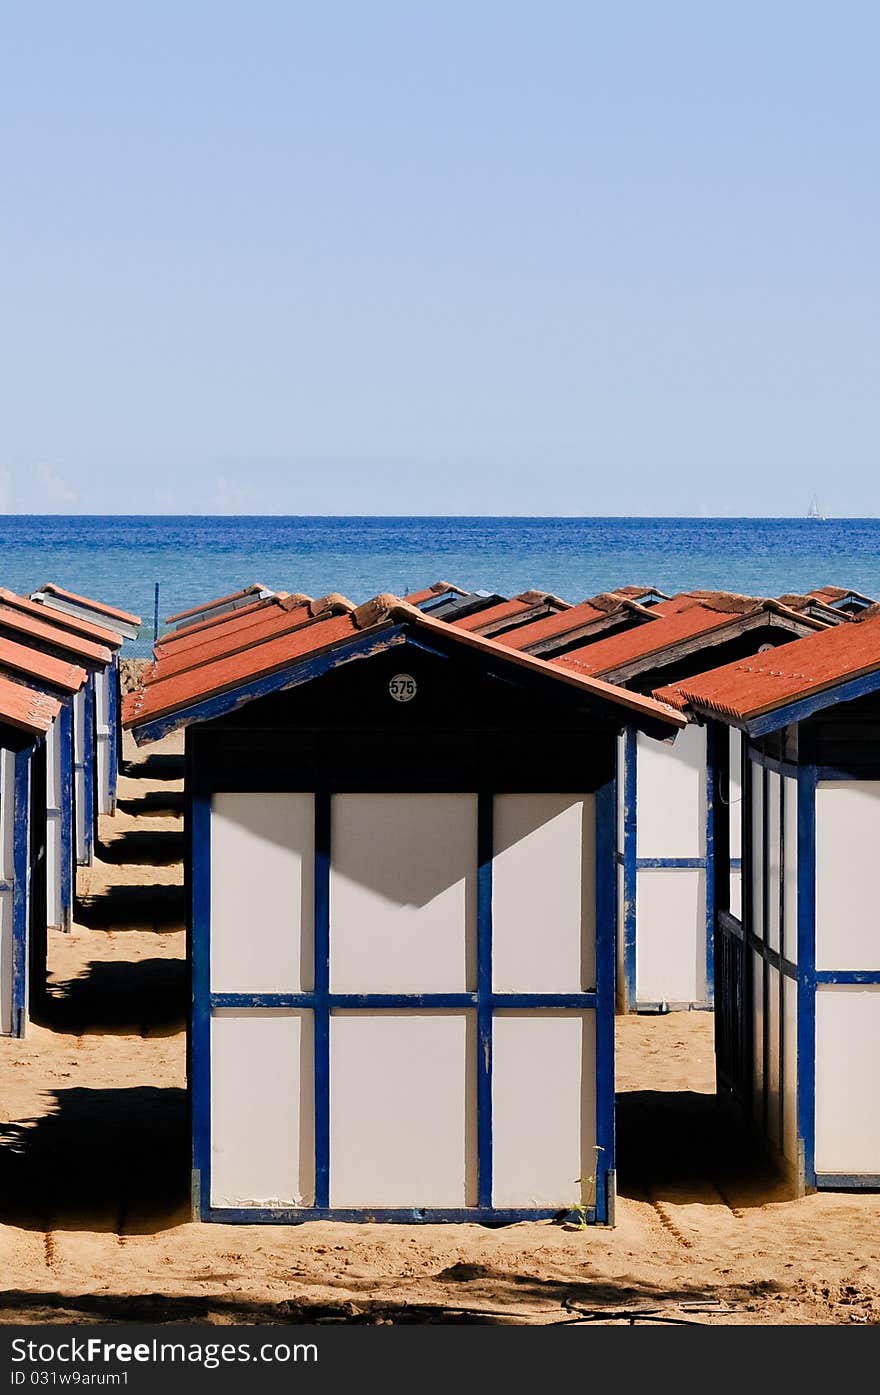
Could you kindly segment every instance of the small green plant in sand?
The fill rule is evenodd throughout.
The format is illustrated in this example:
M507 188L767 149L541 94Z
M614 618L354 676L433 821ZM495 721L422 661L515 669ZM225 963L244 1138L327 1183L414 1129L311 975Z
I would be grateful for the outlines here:
M587 1229L589 1211L595 1207L596 1201L598 1166L598 1155L603 1150L600 1145L594 1145L595 1165L595 1171L589 1176L575 1179L577 1184L587 1188L586 1192L581 1192L581 1200L570 1208L567 1223L568 1228L579 1230Z

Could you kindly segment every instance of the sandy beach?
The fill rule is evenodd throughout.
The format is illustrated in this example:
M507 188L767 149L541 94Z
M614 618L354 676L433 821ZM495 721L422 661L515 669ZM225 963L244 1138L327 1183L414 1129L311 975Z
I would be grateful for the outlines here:
M618 1018L617 1044L619 1194L615 1229L580 1229L555 1221L491 1228L475 1225L420 1226L314 1223L286 1227L193 1224L188 1218L188 1144L185 1085L185 947L182 875L182 742L176 737L140 752L125 737L129 771L120 780L118 814L101 820L99 858L81 877L75 930L50 938L50 998L25 1041L0 1039L0 1316L4 1322L141 1320L287 1323L299 1321L547 1323L670 1319L705 1324L880 1322L880 1195L830 1192L793 1200L765 1164L742 1145L714 1104L713 1016L699 1012Z

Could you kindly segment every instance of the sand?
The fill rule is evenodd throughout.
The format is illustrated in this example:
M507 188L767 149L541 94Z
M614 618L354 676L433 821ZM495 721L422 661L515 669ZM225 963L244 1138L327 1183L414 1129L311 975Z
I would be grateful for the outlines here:
M619 1194L615 1229L540 1222L491 1229L480 1225L398 1226L309 1223L289 1227L200 1225L188 1220L188 1145L185 1104L185 981L182 882L182 788L179 740L171 739L142 753L125 743L131 772L121 778L118 814L101 820L99 858L80 880L81 901L72 935L50 935L50 1002L24 1042L0 1038L0 1317L1 1321L427 1322L560 1323L593 1314L602 1323L663 1317L700 1324L880 1323L880 1195L859 1193L791 1197L766 1165L742 1145L714 1101L713 1019L701 1012L618 1019Z

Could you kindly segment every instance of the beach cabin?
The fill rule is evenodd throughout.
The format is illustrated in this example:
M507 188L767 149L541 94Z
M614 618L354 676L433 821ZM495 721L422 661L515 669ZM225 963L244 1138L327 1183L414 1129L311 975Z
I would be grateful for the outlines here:
M30 994L41 995L45 980L46 894L46 775L45 740L60 712L58 700L0 676L0 1035L23 1036L27 1027ZM30 958L34 956L36 973L31 978Z
M118 661L123 638L119 632L66 611L62 612L0 587L0 607L57 630L65 642L73 640L91 645L92 658L86 660L89 678L81 700L83 733L89 738L84 740L86 776L93 784L91 838L93 842L97 829L97 815L115 813L119 755L118 713L119 709L119 684ZM90 843L87 861L92 861Z
M715 808L708 772L707 732L693 720L672 747L657 744L631 728L620 736L618 755L619 817L617 835L619 918L617 993L619 1011L652 1012L712 1007L713 997L712 866ZM651 622L602 635L551 660L553 664L600 677L611 683L648 692L664 682L727 660L780 645L823 628L822 622L790 610L775 602L717 592L688 593L655 604Z
M523 626L570 609L569 603L549 593L533 590L521 593L508 601L502 601L474 614L452 618L451 623L462 629L494 638L513 632Z
M876 859L880 840L880 616L850 623L662 689L662 695L706 724L718 821L713 853L716 998L716 1056L719 1093L741 1105L800 1189L880 1187L880 1092L875 1074L880 1051L880 935L877 931ZM731 889L729 822L742 827L742 896Z
M96 703L97 680L112 662L112 651L106 645L70 629L68 618L49 613L42 607L0 588L0 639L6 639L86 669L87 680L75 695L73 707L74 769L74 848L77 865L88 865L92 862L98 809L97 776Z
M195 1214L205 1220L291 1222L312 1219L501 1222L566 1213L581 1204L592 1222L614 1221L615 748L618 732L631 724L657 740L672 740L686 719L653 700L544 663L435 619L391 595L349 611L314 614L288 633L171 673L160 659L147 685L124 701L124 722L140 745L185 728L192 1009L189 1048Z
M112 664L96 679L96 725L99 804L98 813L114 814L116 806L117 783L121 762L121 694L119 664L122 640L135 640L138 636L141 623L140 617L93 598L84 597L48 582L31 595L31 601L53 611L102 629L106 633L103 641L112 651Z
M52 697L59 703L59 713L45 735L45 800L46 828L43 836L46 852L46 927L66 932L71 929L75 888L74 863L74 709L78 694L82 691L88 676L81 666L0 637L0 676Z

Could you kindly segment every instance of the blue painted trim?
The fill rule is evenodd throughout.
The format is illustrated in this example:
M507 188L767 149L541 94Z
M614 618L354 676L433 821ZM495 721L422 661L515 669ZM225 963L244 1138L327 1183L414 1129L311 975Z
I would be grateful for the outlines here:
M796 777L799 766L797 762L786 759L782 759L768 754L753 746L748 745L749 757L753 764L757 764L778 774L792 777Z
M32 747L16 752L14 759L13 796L13 878L12 973L12 1034L17 1037L24 1037L27 1022L29 902L29 860L30 768Z
M119 657L117 652L114 657L107 673L107 718L109 731L108 746L108 791L110 812L114 814L116 809L119 765Z
M492 997L493 977L493 920L492 909L494 841L494 799L491 792L482 790L478 797L477 947L477 1057L476 1068L478 1185L477 1198L479 1207L490 1208L492 1204L493 1182L493 1007Z
M706 913L705 976L705 1002L707 1007L714 1007L715 995L715 953L714 936L715 914L715 798L715 754L716 728L714 723L708 723L706 730L706 817L705 830L706 844L705 859L706 877L705 881Z
M84 773L85 801L84 838L83 847L84 865L91 865L94 857L94 841L97 824L96 711L95 675L93 671L89 676L85 691L83 726L83 755L82 768Z
M816 770L814 765L803 765L798 773L798 959L797 1058L798 1135L803 1152L803 1187L815 1186L815 854L816 850L815 821Z
M331 1012L362 1009L379 1010L403 1010L407 1009L448 1010L479 1008L482 997L481 993L416 994L394 993L331 993L327 993L327 1005ZM489 993L484 1000L492 1008L500 1010L532 1009L593 1010L598 1006L595 992L549 994ZM242 993L225 992L210 994L211 1009L282 1009L293 1010L314 1008L316 999L313 993Z
M742 858L737 858L731 857L729 860L731 870L742 870Z
M210 876L211 798L195 794L189 800L190 894L191 975L192 1009L190 1052L190 1091L193 1143L192 1163L194 1213L202 1219L206 1218L210 1210L211 1166L211 1122L210 1101L211 1079L210 956Z
M318 1209L329 1208L330 1168L330 880L332 821L331 797L325 790L315 793L314 940L314 978L313 1011L315 1089L314 1128L315 1163L315 1204Z
M815 984L862 985L880 985L880 970L857 971L845 970L816 970L814 974Z
M880 691L880 669L805 697L786 706L744 721L744 729L754 737L770 734L783 727L803 720L819 711Z
M707 868L707 859L703 857L689 858L662 858L636 857L634 866L639 870L645 868L655 869L660 868L703 869Z
M617 894L614 852L616 839L617 805L617 784L615 776L596 793L595 804L595 912L596 934L595 952L596 974L596 1113L595 1206L597 1222L607 1223L609 1219L608 1175L616 1169L615 1104L615 986L617 919Z
M624 852L623 925L624 1005L627 1012L635 1009L637 1000L636 967L637 821L637 732L631 727L626 729L624 760Z
M209 1208L201 1218L207 1221L222 1223L269 1224L303 1223L318 1220L357 1223L428 1224L443 1223L504 1225L527 1221L547 1220L562 1217L566 1208L519 1210L481 1207L454 1209L413 1208L405 1209L369 1208L353 1209L331 1208L286 1208L272 1209L252 1208ZM599 1220L596 1209L589 1209L586 1215L587 1223Z
M62 919L61 930L66 933L72 929L74 892L74 818L73 765L74 761L73 742L73 698L63 700L58 720L60 731L60 764L61 850L59 874Z
M206 721L225 715L258 698L299 686L348 663L405 643L407 636L402 626L391 626L383 630L371 630L361 638L353 640L308 660L295 660L289 665L270 674L191 706L135 724L132 728L139 744L160 739L189 723Z

